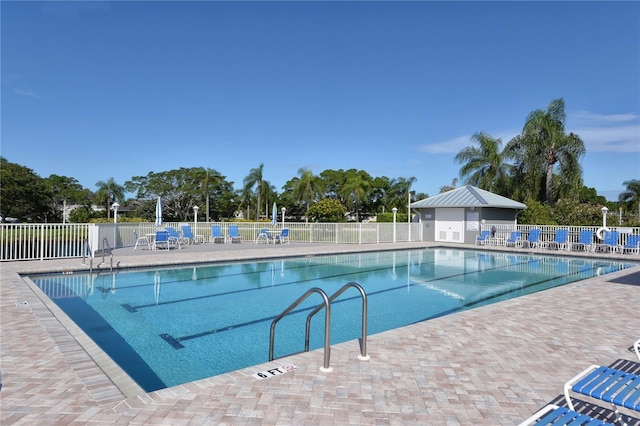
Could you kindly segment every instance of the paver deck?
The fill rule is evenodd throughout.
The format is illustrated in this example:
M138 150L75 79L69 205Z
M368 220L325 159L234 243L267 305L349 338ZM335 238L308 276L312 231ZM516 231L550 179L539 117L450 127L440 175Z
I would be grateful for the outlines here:
M635 268L370 336L368 340L369 361L359 361L357 340L331 346L331 373L322 373L323 351L319 350L292 356L238 371L145 394L71 322L53 314L57 312L55 304L41 300L18 273L49 271L69 271L87 267L79 259L2 263L0 278L0 367L3 385L0 395L0 424L236 424L323 425L327 424L502 425L515 425L549 402L563 403L561 396L564 382L591 364L616 365L639 369L638 359L629 348L640 336L640 268ZM113 259L119 267L292 256L357 251L424 247L428 244L334 245L291 244L282 246L246 244L189 246L183 250L164 253L118 248ZM288 363L298 366L296 371L258 381L251 374ZM611 412L580 403L575 408L603 418L611 418ZM640 258L627 254L606 256L636 261ZM108 260L102 264L96 258L93 267L108 268ZM640 425L640 420L629 418L629 424Z

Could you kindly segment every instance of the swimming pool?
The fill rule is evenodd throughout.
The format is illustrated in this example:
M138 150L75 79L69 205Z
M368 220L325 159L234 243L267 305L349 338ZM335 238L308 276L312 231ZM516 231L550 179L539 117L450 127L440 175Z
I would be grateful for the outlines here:
M309 288L318 287L331 295L349 281L358 282L368 294L368 335L417 322L630 267L637 264L583 258L577 259L445 248L297 258L244 263L227 263L166 269L140 269L113 273L36 275L31 278L65 313L146 391L172 386L262 363L268 361L270 325L273 319ZM361 331L361 297L356 291L348 290L332 304L331 344L359 338ZM276 358L303 350L306 316L321 302L320 298L311 297L278 324L275 344ZM310 346L313 350L323 346L324 315L316 315L313 319Z

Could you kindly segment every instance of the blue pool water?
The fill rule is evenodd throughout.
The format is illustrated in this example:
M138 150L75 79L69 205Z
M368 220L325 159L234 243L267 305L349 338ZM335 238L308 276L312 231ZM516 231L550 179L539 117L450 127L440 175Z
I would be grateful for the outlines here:
M31 276L33 281L146 391L150 391L220 374L268 361L270 328L272 320L311 287L319 287L330 296L348 282L358 282L368 295L368 334L373 334L433 318L635 266L631 263L611 262L599 259L582 259L486 252L445 248L297 258L261 262L216 264L165 269L139 269L113 273ZM331 344L361 338L362 302L359 291L350 288L332 303ZM304 350L305 322L310 311L322 302L320 296L313 295L280 322L276 327L275 358ZM313 318L310 349L322 348L324 335L324 312Z

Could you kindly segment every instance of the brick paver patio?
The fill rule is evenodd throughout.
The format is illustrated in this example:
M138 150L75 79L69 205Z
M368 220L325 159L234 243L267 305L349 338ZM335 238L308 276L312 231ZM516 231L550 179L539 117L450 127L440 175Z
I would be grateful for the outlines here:
M0 278L0 367L3 383L0 393L0 421L1 425L26 424L269 424L292 425L304 424L459 425L515 425L552 400L561 404L563 383L591 364L622 365L628 368L640 368L636 355L628 349L640 336L640 271L638 267L386 332L368 336L369 361L359 361L357 340L331 346L331 373L320 372L323 361L322 350L292 356L250 368L150 393L141 392L73 323L55 318L56 306L42 301L17 273L26 272L75 270L83 266L80 259L3 263ZM178 252L162 253L116 249L114 260L119 267L305 255L306 254L421 247L426 244L365 245L359 246L294 244L282 246L246 244L190 246ZM258 381L251 374L287 363L297 365L297 371ZM611 419L611 413L586 404L579 404L580 410ZM617 257L627 260L640 260L629 254ZM630 424L640 425L638 419L629 419Z

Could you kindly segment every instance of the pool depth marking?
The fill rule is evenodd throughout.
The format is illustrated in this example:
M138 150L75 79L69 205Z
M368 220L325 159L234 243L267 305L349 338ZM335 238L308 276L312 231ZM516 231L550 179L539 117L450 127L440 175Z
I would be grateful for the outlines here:
M286 364L279 367L274 368L253 374L252 376L257 379L261 380L280 375L290 372L295 371L298 367L292 364Z

